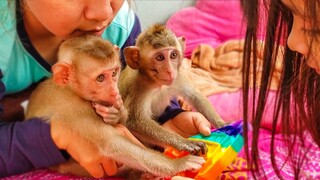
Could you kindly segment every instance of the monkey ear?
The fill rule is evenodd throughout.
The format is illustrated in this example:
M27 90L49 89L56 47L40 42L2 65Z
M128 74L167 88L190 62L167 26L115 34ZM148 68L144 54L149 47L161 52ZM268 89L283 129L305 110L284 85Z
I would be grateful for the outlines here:
M129 66L130 67L133 69L138 69L139 67L139 48L135 46L129 46L124 49L124 54L126 61L126 62Z
M59 85L66 85L68 83L69 77L71 70L71 65L67 63L59 62L52 66L53 78L54 82Z
M186 45L185 41L185 37L183 36L179 37L178 36L178 40L182 48L183 53L185 50L185 43Z

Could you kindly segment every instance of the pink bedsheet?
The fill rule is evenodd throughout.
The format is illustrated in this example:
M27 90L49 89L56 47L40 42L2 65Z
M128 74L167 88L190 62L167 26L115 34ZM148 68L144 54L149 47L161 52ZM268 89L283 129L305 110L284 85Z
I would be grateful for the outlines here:
M278 179L275 174L272 168L270 158L271 128L271 115L273 112L273 105L275 98L275 92L270 91L267 101L267 108L263 117L263 122L264 129L261 129L259 135L259 144L260 158L266 174L267 179ZM233 93L223 93L210 96L209 99L217 111L222 117L230 122L234 121L238 119L242 119L242 105L241 91ZM308 133L304 133L305 136L304 143L308 150L305 161L301 168L301 180L320 179L320 149L316 145L311 137ZM221 175L220 179L251 179L251 176L246 166L245 154L243 150L238 154L238 157L234 163L230 165L228 169ZM280 133L276 135L276 151L276 159L279 165L285 164L281 170L282 176L287 180L293 179L294 176L289 163L283 164L286 160L287 154L285 146ZM302 144L297 144L293 150L293 154L304 153L300 146ZM249 141L251 138L251 134L249 134Z
M221 116L225 119L227 119L231 122L242 118L241 111L242 113L241 104L241 91L231 93L223 93L210 96L209 99ZM320 150L313 142L311 137L305 132L305 145L309 146L306 158L307 158L305 164L301 167L302 175L301 180L314 179L320 179ZM260 131L260 142L259 140L260 157L268 179L278 179L271 167L269 150L270 144L271 131L266 128ZM238 158L221 174L220 179L252 179L246 165L246 163L244 151L240 151ZM91 178L84 178L59 174L45 169L38 170L19 175L8 177L3 179L10 180L16 179L49 180L63 180L67 179L84 180L88 180ZM276 142L277 146L276 152L277 156L276 159L281 164L284 162L287 154L281 140L281 135L278 133ZM281 174L288 180L293 179L293 175L289 164L285 164L282 169ZM274 94L271 92L268 102L272 104ZM264 117L266 121L270 120L268 114L270 111L268 110ZM104 180L118 180L121 178L104 178ZM294 153L298 153L299 148L297 148Z
M306 160L301 167L301 172L299 180L303 180L320 179L320 149L317 147L308 133L305 133L305 137L304 142L306 147L308 147L308 152L306 152ZM278 179L272 167L270 159L270 151L271 133L269 130L261 129L259 135L259 145L260 157L261 163L264 169L266 176L268 180L274 179ZM275 149L276 155L276 162L278 163L278 167L282 167L280 172L284 179L289 180L294 179L293 171L289 163L285 163L286 159L288 153L286 149L283 141L281 140L282 138L281 134L277 134L275 143L277 148ZM304 151L300 147L301 144L298 143L293 150L293 154L304 153ZM243 150L239 155L239 157L245 157ZM261 177L257 179L262 179Z

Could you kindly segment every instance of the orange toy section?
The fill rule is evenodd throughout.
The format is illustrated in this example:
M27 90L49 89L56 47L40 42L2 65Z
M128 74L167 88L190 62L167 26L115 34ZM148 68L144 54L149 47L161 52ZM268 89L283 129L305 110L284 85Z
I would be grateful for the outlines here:
M232 163L232 161L236 158L244 143L242 133L242 121L238 121L234 123L218 129L212 131L210 136L203 136L199 134L195 136L189 138L193 140L205 142L208 149L207 153L205 155L201 155L207 160L200 170L196 173L188 171L181 172L176 175L193 178L196 180L212 180L217 178L228 165ZM167 148L164 153L169 157L173 158L177 158L185 156L189 153L184 151L179 151L173 148Z

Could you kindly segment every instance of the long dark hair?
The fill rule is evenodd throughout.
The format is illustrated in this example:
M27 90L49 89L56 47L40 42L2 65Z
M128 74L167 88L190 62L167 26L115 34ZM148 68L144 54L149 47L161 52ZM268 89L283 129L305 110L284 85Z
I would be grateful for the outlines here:
M270 159L275 172L279 178L283 179L280 174L280 169L283 164L277 164L275 158L275 140L276 126L280 121L282 134L288 149L288 160L292 165L295 179L300 178L300 168L304 161L305 156L308 149L304 144L303 136L306 131L312 136L316 144L320 147L320 81L320 77L314 70L307 66L305 59L302 55L289 49L285 43L291 30L293 22L293 16L290 10L279 0L241 0L242 5L247 24L243 65L243 90L244 120L245 124L250 124L248 119L252 119L252 141L248 142L248 137L245 142L245 149L249 164L253 172L254 178L260 177L264 175L264 171L259 160L258 140L261 123L272 78L272 74L275 68L277 56L283 54L282 68L282 72L274 107L272 130L272 137L270 147ZM306 12L303 15L305 19L308 18L311 26L318 30L320 25L319 16L320 0L300 1L305 3ZM264 44L263 57L262 74L259 78L257 75L257 50L259 29L266 29L263 40ZM302 148L301 153L297 154L290 153L295 144L301 144ZM311 43L319 43L319 32L315 32L310 34L312 38ZM266 24L261 24L261 13L268 16ZM246 137L248 136L248 126L244 126L244 133ZM260 82L259 87L251 91L250 87L257 87L257 82ZM253 72L253 77L249 74Z

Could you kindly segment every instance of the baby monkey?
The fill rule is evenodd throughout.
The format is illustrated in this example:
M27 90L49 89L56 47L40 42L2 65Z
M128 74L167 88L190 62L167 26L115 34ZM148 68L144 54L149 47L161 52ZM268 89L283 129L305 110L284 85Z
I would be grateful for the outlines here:
M128 111L128 116L127 125L128 129L144 143L160 146L171 146L179 150L185 150L193 154L206 151L206 147L204 143L189 140L182 137L177 134L170 132L158 124L156 121L174 97L182 96L186 100L209 120L214 127L219 128L225 125L224 121L220 117L216 112L206 97L193 86L193 83L188 81L186 77L187 72L180 70L181 62L183 58L185 43L184 37L177 38L174 33L163 25L159 24L155 24L140 34L136 41L136 45L125 48L124 53L127 64L128 65L120 75L119 84L120 93L123 99L124 104Z
M121 66L119 55L119 48L106 41L99 37L92 35L87 35L83 36L71 38L63 42L59 49L58 57L58 61L52 68L53 76L41 83L39 85L31 95L27 109L26 118L40 117L49 121L58 121L71 129L80 136L93 144L98 144L108 157L123 164L128 167L160 176L171 176L181 171L200 168L204 161L202 157L192 155L182 158L173 160L156 151L137 145L126 138L119 134L111 124L121 123L125 123L127 116L127 112L122 103L118 103L120 95L119 96L118 82ZM119 106L117 116L110 117L111 121L104 122L102 117L98 115L92 105L93 102L101 104L110 108L115 108L112 106ZM79 174L78 169L73 170L69 168L68 170L57 168L65 173Z

